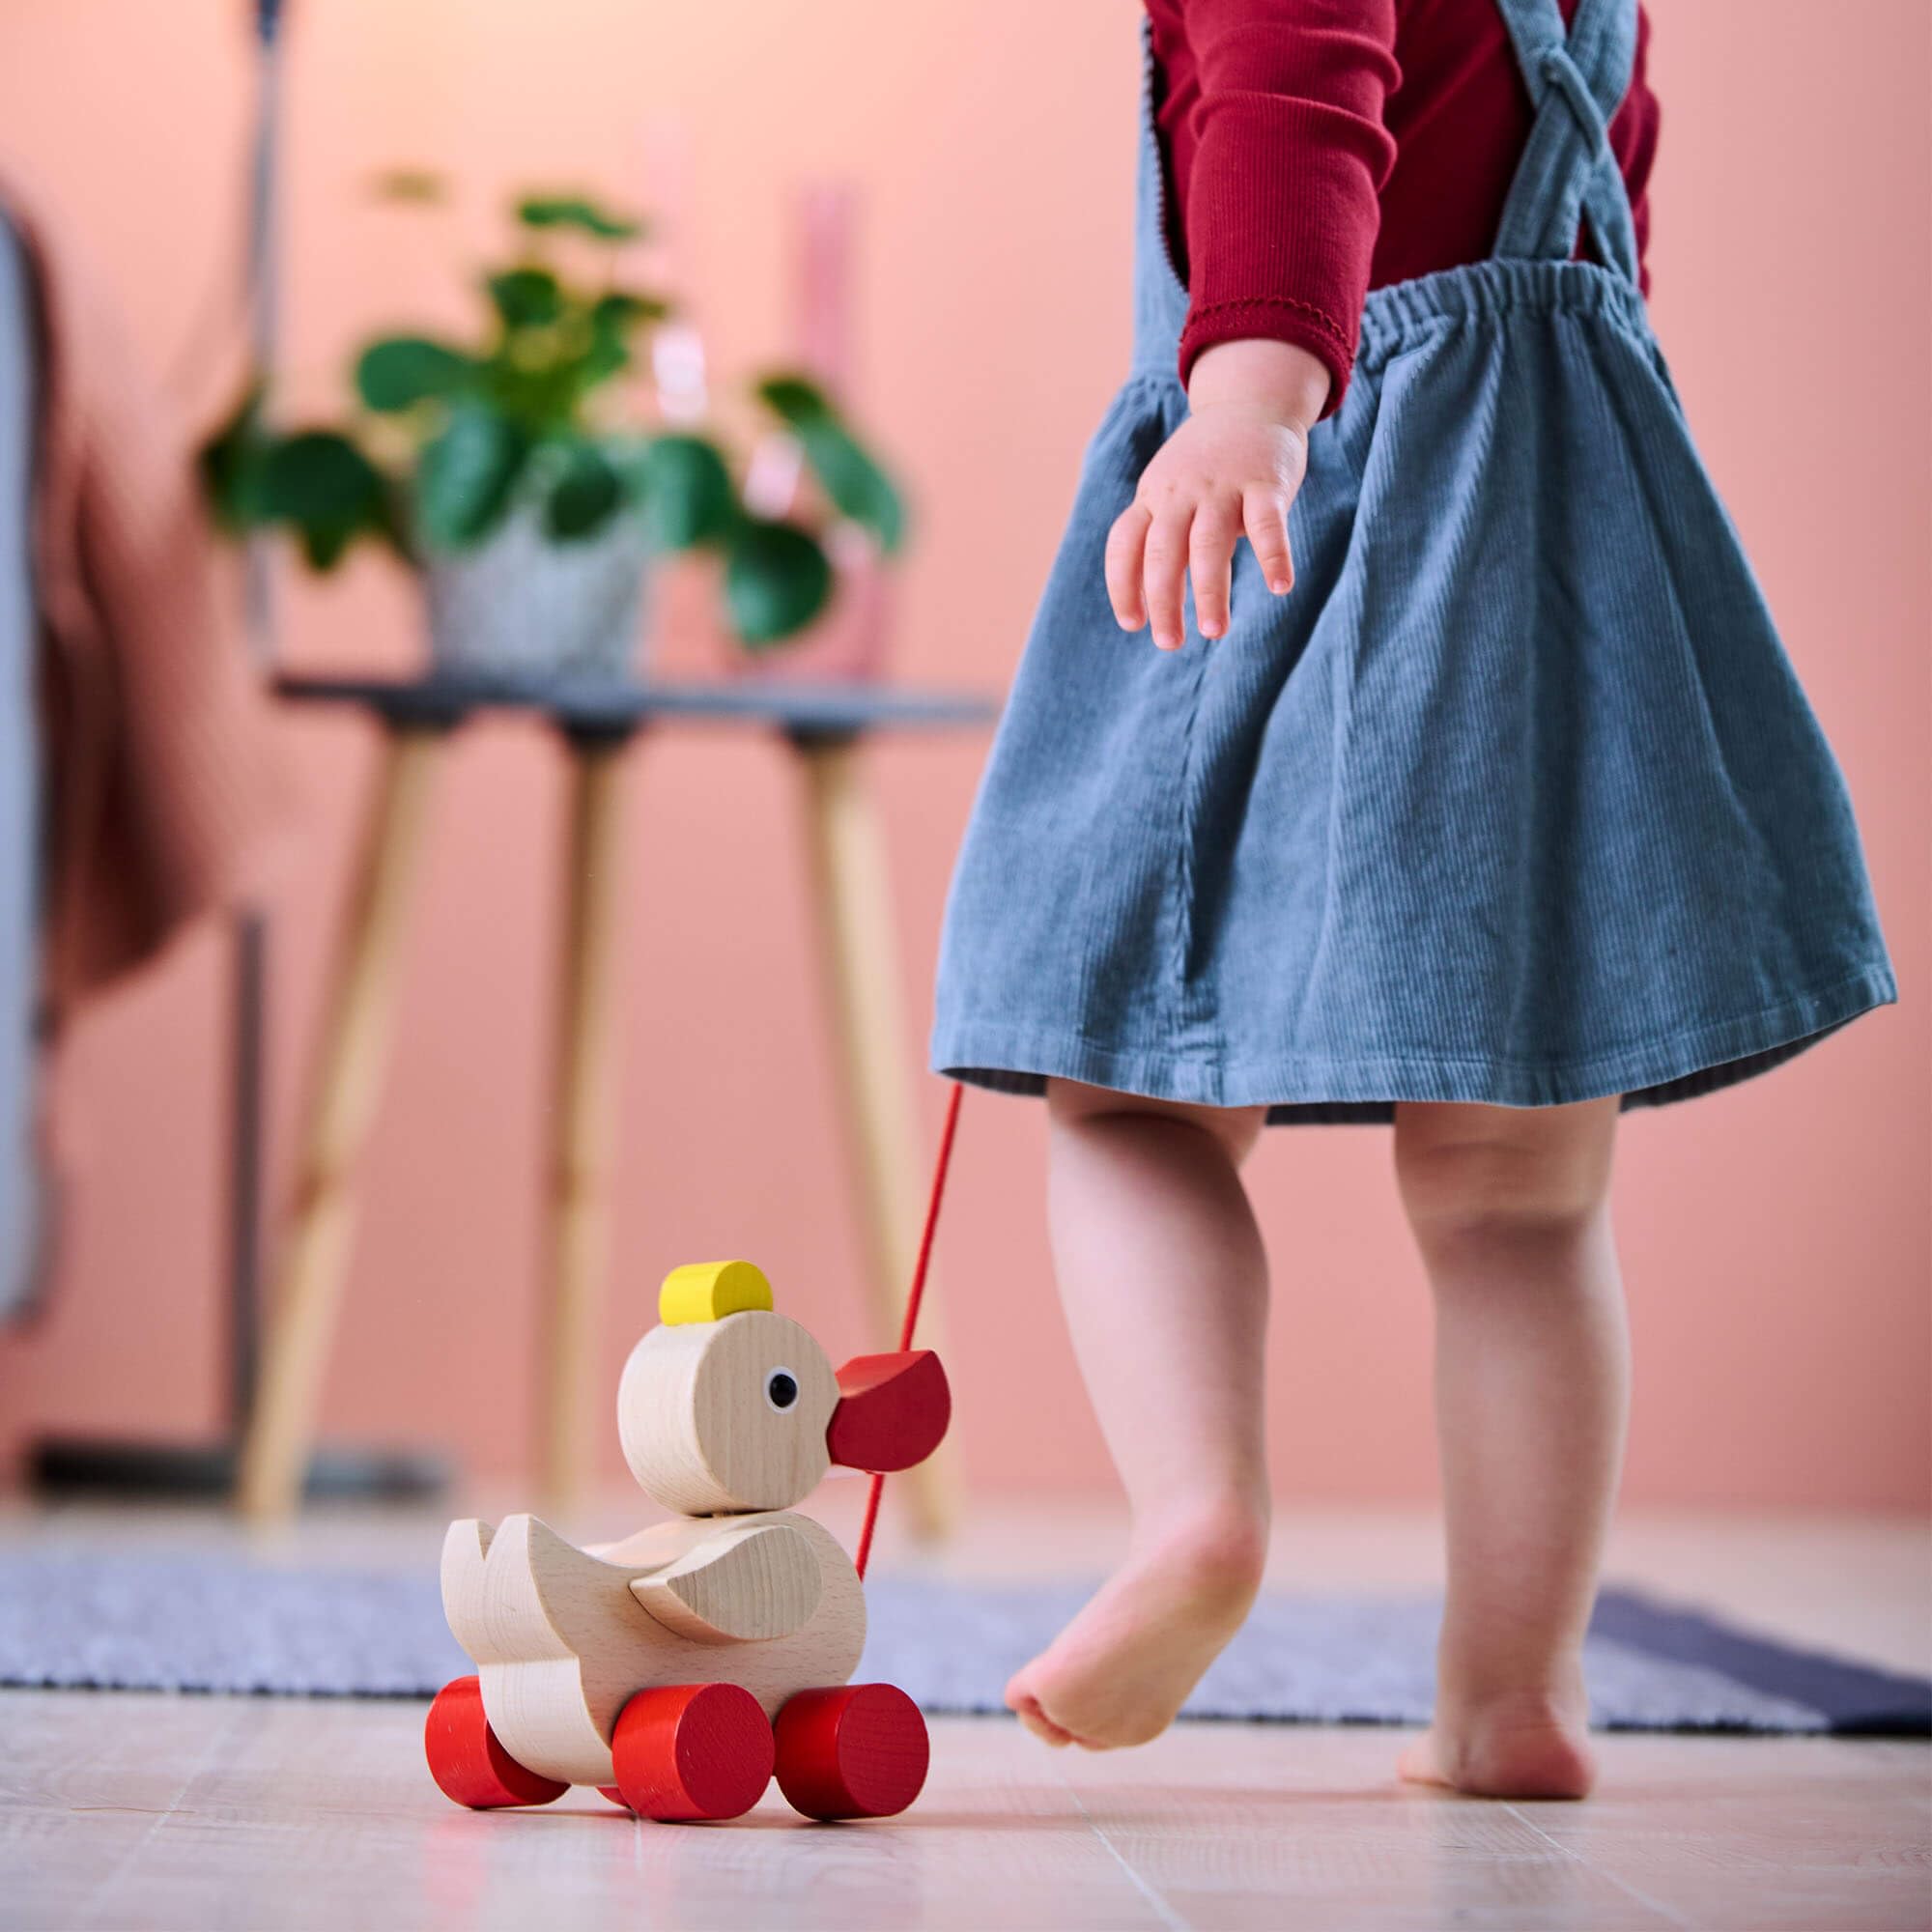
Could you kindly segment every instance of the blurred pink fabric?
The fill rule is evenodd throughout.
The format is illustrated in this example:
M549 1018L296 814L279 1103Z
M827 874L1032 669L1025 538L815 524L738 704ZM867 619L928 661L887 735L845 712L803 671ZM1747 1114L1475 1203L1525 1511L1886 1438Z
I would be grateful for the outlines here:
M77 1004L157 954L185 924L239 890L276 807L266 735L266 696L242 648L230 597L222 595L213 534L200 500L191 440L144 372L80 246L15 167L0 164L0 204L23 242L38 301L34 569L43 634L42 695L51 826L43 980L49 1015L57 1026Z

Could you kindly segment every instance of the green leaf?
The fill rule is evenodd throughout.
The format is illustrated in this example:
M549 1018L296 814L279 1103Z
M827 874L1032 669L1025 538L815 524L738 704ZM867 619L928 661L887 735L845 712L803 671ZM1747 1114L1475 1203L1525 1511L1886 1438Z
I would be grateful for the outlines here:
M631 466L633 480L643 502L653 543L663 549L676 551L721 540L732 527L738 517L736 495L723 456L709 440L690 435L664 435L645 442Z
M384 479L366 456L345 437L334 431L315 429L299 432L272 442L264 455L259 482L261 506L268 516L299 524L314 522L352 523L372 514L381 498Z
M895 552L903 541L905 521L902 502L894 484L872 458L836 418L828 417L803 423L796 428L808 461L836 507L845 516L872 529L887 554Z
M262 463L271 440L260 422L264 385L258 381L248 386L228 417L209 437L198 451L197 466L213 520L220 528L239 535L264 521L259 493Z
M905 518L903 503L895 483L846 426L822 391L807 378L797 375L782 375L760 382L756 393L797 435L807 461L839 513L872 529L888 554L899 549L904 537Z
M769 646L804 628L823 608L831 591L832 574L826 554L810 534L787 523L744 519L729 542L724 580L725 602L739 638L753 648Z
M642 220L613 212L583 196L537 196L525 197L516 207L516 219L531 229L575 228L601 240L619 241L634 239L644 232Z
M406 483L385 473L382 500L371 532L384 544L396 559L406 565L413 566L420 561L412 531L410 491Z
M326 573L339 561L356 532L355 528L337 525L312 524L299 528L298 537L307 562L316 571Z
M760 381L756 392L761 400L786 422L796 427L834 414L832 407L821 389L808 378L797 374L782 374Z
M547 229L560 225L564 218L564 211L579 206L579 202L561 197L533 195L522 198L515 206L516 218L526 226L535 229Z
M593 209L580 216L580 224L585 231L599 239L615 242L639 239L644 232L645 225L641 218L616 214L606 211Z
M374 341L363 351L355 369L355 384L365 406L379 412L403 412L427 399L446 396L470 385L475 377L475 364L469 355L442 343L424 337L401 335Z
M506 328L548 326L556 322L562 311L562 296L556 277L548 270L530 266L524 266L492 275L487 280L487 289Z
M484 405L468 399L455 403L447 425L423 447L417 477L416 505L419 526L426 541L434 548L460 549L477 542L501 519L527 455L527 439L512 421Z
M631 337L636 327L646 319L655 319L667 313L667 304L652 298L622 290L611 291L599 298L588 309L588 340L570 367L576 396L602 384L628 367L632 359Z
M355 445L338 432L312 428L274 441L263 453L256 486L262 517L295 526L310 563L320 571L331 568L358 533L381 530L386 515L384 476Z
M599 445L584 440L566 447L542 505L545 533L561 543L585 539L606 526L623 497L623 485L617 471Z
M522 426L531 440L574 429L579 387L576 357L568 360L547 355L528 363L501 355L492 357L481 372L484 402Z
M592 327L602 327L625 331L645 320L662 320L669 311L669 304L664 299L629 290L611 289L599 298L591 308Z
M570 367L575 398L622 372L632 361L626 329L593 318L588 343Z
M277 523L293 526L311 564L320 571L333 567L356 536L368 531L386 535L391 522L388 480L346 436L314 428L281 439L262 422L262 388L257 383L200 453L199 466L214 516L222 526L237 533Z

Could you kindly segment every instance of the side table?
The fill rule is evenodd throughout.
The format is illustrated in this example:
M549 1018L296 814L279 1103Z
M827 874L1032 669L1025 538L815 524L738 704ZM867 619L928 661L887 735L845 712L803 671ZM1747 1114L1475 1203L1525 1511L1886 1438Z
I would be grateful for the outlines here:
M825 986L880 1347L892 1347L919 1239L922 1185L883 838L859 766L862 742L879 731L967 727L991 721L998 707L986 697L877 686L367 679L286 675L275 687L285 702L359 708L382 726L384 753L366 818L325 1008L291 1209L276 1261L261 1377L243 1446L237 1501L254 1519L286 1517L299 1497L347 1276L355 1215L355 1170L377 1107L387 1055L405 932L434 780L457 729L479 710L522 710L553 724L567 751L570 793L549 1217L542 1468L547 1506L566 1510L582 1495L592 1456L591 1364L603 1298L616 988L612 941L621 882L619 840L625 752L645 727L680 720L711 720L774 729L799 757ZM922 1533L937 1533L947 1521L946 1468L935 1457L902 1485Z

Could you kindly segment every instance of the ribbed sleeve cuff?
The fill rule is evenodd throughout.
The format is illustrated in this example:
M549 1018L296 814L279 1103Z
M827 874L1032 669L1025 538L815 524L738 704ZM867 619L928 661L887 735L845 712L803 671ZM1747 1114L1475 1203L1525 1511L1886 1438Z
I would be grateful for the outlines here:
M1352 367L1357 333L1316 304L1290 296L1235 298L1211 305L1193 304L1179 344L1179 372L1183 387L1189 381L1193 364L1206 350L1229 341L1255 339L1274 340L1296 346L1317 356L1328 369L1331 384L1322 413L1326 416L1339 407Z

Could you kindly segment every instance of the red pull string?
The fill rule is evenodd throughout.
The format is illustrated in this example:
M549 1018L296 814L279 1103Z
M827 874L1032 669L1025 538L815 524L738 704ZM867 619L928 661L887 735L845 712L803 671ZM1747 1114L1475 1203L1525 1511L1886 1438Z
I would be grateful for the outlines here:
M921 1244L908 1293L898 1344L900 1352L910 1350L925 1286L963 1094L963 1085L955 1082L952 1086L940 1141ZM862 1579L867 1570L884 1487L884 1473L875 1473L870 1476L867 1504L855 1558L855 1570Z

